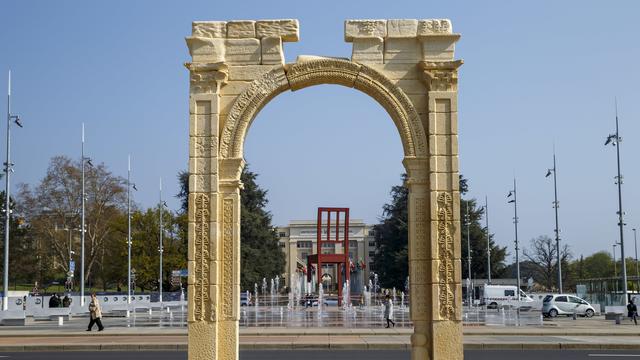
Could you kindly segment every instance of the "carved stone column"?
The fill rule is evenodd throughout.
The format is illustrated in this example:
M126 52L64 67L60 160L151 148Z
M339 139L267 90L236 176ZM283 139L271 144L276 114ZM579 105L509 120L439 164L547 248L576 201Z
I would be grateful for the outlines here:
M218 281L217 273L218 243L217 237L219 220L217 214L218 183L217 179L218 167L219 88L227 79L227 66L222 64L202 63L185 64L190 71L190 89L189 106L190 112L189 141L189 223L188 266L189 270L188 283L189 305L188 303L189 351L190 359L215 359L218 352L216 341L219 337L219 332L217 327Z
M460 205L457 129L457 68L463 63L459 61L440 61L430 62L424 61L419 64L427 90L428 106L428 126L426 130L429 141L428 175L423 172L424 167L413 161L408 162L410 192L415 200L410 209L414 209L416 225L416 243L420 242L422 218L420 214L429 214L425 226L428 232L430 245L427 254L420 253L422 248L416 247L412 257L417 265L412 260L411 277L416 277L416 282L421 282L422 277L428 278L430 283L429 299L423 301L432 311L425 316L419 313L414 316L412 307L412 315L414 319L415 333L412 338L413 359L462 359L462 321L460 241ZM423 294L411 292L412 301ZM427 267L423 267L420 258L426 256ZM422 284L415 283L418 289L422 289ZM427 353L422 351L423 343Z

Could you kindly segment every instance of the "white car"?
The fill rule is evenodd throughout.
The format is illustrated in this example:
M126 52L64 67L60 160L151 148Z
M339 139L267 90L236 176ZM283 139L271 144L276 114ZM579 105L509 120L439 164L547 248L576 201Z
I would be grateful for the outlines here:
M543 299L542 316L554 318L559 315L572 315L574 314L584 316L589 318L595 315L595 309L586 301L575 296L564 294L556 294L552 295L548 295Z

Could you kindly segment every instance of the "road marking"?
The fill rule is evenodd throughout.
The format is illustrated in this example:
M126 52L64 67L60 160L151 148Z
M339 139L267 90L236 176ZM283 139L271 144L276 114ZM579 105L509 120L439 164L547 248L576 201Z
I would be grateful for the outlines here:
M640 357L640 354L588 354L589 357Z

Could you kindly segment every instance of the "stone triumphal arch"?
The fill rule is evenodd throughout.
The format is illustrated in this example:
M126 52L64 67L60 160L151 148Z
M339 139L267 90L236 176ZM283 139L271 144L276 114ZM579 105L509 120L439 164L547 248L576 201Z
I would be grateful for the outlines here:
M322 84L336 84L351 87L368 94L384 107L396 126L402 142L409 194L409 239L411 310L414 332L411 337L412 359L462 359L461 286L457 124L457 70L463 61L454 59L454 46L461 35L452 32L451 21L444 19L421 20L349 20L345 22L345 40L354 44L351 59L302 56L294 63L284 64L283 42L299 41L299 25L297 20L233 21L194 22L192 35L186 39L193 61L186 64L190 72L189 193L189 315L189 360L238 360L238 333L240 281L240 175L244 165L243 150L245 136L255 116L270 100L282 92Z

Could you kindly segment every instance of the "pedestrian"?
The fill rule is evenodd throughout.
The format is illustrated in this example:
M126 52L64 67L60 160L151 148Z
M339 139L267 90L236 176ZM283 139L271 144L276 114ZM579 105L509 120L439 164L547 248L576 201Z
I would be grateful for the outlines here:
M52 294L52 295L49 300L49 308L57 308L58 306L57 299L55 294Z
M62 301L63 305L64 308L70 307L71 302L71 298L67 295L66 294Z
M91 293L91 301L89 305L90 317L90 322L86 331L92 331L93 324L97 324L98 328L98 331L103 331L104 328L101 322L101 310L100 305L95 293Z
M391 298L389 294L387 294L385 298L384 307L384 316L386 320L386 324L385 328L389 328L391 323L395 328L395 322L392 320L393 316L393 304Z
M629 302L629 303L627 306L628 314L628 318L629 316L631 322L632 321L636 324L634 325L638 325L637 319L638 315L637 311L637 307L635 304L633 299L632 298Z

